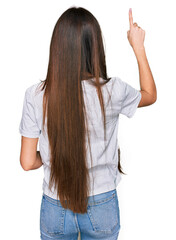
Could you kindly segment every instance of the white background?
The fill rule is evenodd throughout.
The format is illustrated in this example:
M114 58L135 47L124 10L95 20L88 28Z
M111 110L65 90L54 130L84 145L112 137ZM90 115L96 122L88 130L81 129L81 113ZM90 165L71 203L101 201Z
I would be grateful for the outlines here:
M43 168L26 172L22 168L19 161L21 142L21 137L18 131L19 125L21 119L23 99L26 88L46 78L50 41L54 25L62 13L68 8L74 5L86 8L93 13L99 22L102 30L105 46L107 69L109 77L118 76L135 88L140 89L138 68L136 59L132 49L127 39L127 32L129 28L128 10L131 6L133 13L133 20L146 31L145 46L148 60L153 74L157 89L157 102L147 107L138 108L133 118L129 119L125 116L120 115L119 134L119 143L121 151L122 166L127 175L123 177L117 188L120 206L121 228L118 240L157 240L176 240L175 226L176 222L176 156L176 141L176 109L175 105L176 99L176 76L175 72L176 58L176 44L175 26L176 18L174 1L141 1L137 0L125 1L114 0L110 1L65 1L51 1L37 0L23 1L18 0L14 1L4 1L0 7L0 62L1 66L0 71L1 80L0 103L1 114L0 121L1 145L0 199L1 239L36 240L40 239L39 224L40 205L42 194Z

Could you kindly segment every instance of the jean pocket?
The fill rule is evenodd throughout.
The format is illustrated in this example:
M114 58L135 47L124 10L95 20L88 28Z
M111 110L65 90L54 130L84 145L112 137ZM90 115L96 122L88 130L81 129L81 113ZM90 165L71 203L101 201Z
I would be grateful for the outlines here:
M94 201L96 202L91 203L91 205L88 205L87 211L94 231L96 232L107 233L112 233L112 232L117 226L118 224L120 227L119 208L118 201L116 192L115 194L114 192L112 195L102 200Z
M47 235L52 236L50 237L58 236L62 234L64 234L64 226L65 214L65 210L61 205L57 205L57 203L52 203L52 202L47 200L47 199L44 194L44 197L43 195L42 199L40 214L40 230Z

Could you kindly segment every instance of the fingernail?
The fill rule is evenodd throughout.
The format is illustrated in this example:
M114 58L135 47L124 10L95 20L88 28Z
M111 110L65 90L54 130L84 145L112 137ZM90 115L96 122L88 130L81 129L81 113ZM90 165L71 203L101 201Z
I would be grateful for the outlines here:
M132 8L131 9L130 7L129 12L132 12Z

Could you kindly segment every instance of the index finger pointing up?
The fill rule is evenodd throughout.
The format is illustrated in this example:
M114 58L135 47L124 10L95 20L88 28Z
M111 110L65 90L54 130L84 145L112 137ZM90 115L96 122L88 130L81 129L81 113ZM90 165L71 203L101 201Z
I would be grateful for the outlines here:
M130 29L133 27L133 22L132 9L130 7L129 12L129 17Z

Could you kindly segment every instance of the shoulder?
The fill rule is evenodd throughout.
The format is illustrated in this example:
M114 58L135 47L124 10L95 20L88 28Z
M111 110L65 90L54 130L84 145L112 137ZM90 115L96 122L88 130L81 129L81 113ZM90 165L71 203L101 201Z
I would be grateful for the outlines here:
M41 91L41 86L42 82L39 82L35 83L27 87L25 91L25 98L28 103L34 107L38 107L40 106L42 101L43 91Z
M25 92L28 94L33 95L35 95L40 92L39 89L41 85L41 82L37 82L37 83L31 85L27 87Z
M125 87L123 86L126 85L126 82L125 82L119 77L117 76L112 78L114 83L120 87L121 88Z
M114 77L114 82L115 88L118 92L119 93L123 95L127 95L129 93L133 93L131 94L137 93L137 95L139 91L135 88L129 83L125 81L124 81L119 77Z
M42 96L43 91L41 91L41 88L42 82L38 82L36 83L35 83L27 87L25 91L25 96L30 100L31 98L31 100L40 96L41 94Z
M114 91L120 95L120 96L124 95L124 92L128 84L124 81L118 76L114 76L116 77L112 77L112 82Z

